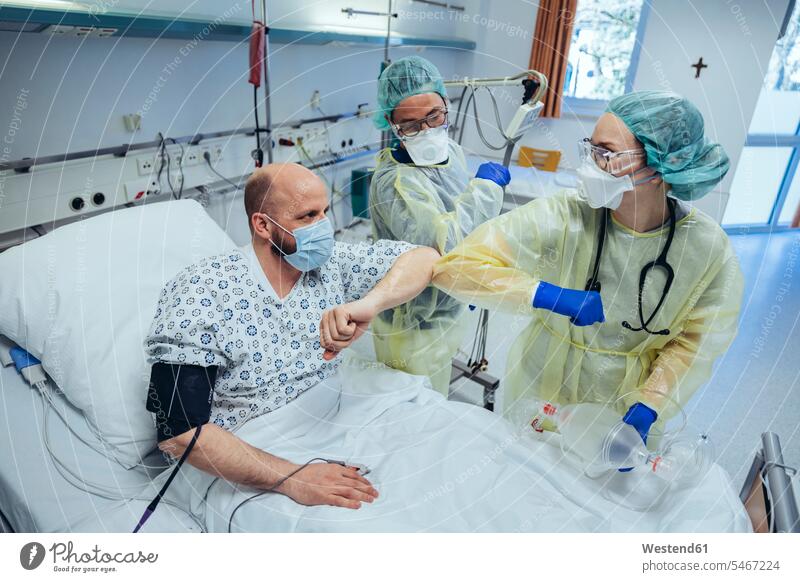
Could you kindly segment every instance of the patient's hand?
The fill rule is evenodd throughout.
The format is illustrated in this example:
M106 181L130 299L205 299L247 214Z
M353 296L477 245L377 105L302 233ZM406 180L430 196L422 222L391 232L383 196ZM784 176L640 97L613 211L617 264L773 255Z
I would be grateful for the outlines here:
M361 507L361 502L372 503L379 493L367 479L361 476L355 468L343 466L331 463L314 463L307 466L285 482L275 490L288 496L298 503L305 505L329 505L357 509Z
M338 306L323 313L320 325L320 343L325 350L324 359L330 360L336 357L337 353L350 345L364 333L377 313L377 309L374 303L367 298Z

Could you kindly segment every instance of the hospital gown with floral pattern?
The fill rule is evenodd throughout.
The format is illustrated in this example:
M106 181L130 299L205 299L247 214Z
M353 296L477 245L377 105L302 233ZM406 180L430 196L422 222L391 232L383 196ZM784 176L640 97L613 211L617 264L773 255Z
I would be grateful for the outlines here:
M336 372L340 358L324 361L319 334L319 325L323 310L362 298L383 278L399 255L414 247L408 243L380 240L373 244L352 244L336 242L331 258L320 268L303 274L287 296L280 300L266 278L251 245L202 260L183 269L162 290L149 335L145 343L149 362L180 363L219 367L212 400L211 422L228 430L234 430L248 420L281 407Z

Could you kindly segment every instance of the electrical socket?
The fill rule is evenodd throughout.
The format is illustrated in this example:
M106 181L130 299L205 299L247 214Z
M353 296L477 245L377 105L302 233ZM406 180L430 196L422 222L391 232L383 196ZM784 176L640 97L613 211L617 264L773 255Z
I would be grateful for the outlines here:
M304 136L303 145L309 156L313 159L317 159L330 153L326 134L327 130L324 126L313 126L304 130Z
M155 159L150 157L138 157L137 162L138 172L140 176L144 176L149 175L155 171Z
M138 180L126 183L125 186L126 200L129 202L139 201L148 196L155 195L160 193L160 188L157 181L154 179Z
M186 167L196 165L199 163L201 158L199 157L197 152L193 149L189 149L186 153L184 158L183 167Z
M205 147L200 150L198 157L198 163L206 164L205 157L206 151L209 155L211 163L213 164L222 158L222 146L216 145L214 146Z

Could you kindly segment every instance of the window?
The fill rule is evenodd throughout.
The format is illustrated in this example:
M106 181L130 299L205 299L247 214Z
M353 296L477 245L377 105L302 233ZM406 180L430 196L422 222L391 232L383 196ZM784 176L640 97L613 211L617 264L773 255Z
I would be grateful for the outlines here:
M742 151L730 191L730 199L726 208L723 221L724 225L768 224L774 206L776 195L780 187L787 165L791 158L792 149L785 147L758 147L746 146Z
M747 142L737 167L723 221L725 226L740 225L766 227L770 229L789 226L796 215L800 201L800 174L797 170L800 163L800 4L797 4L786 24L785 33L776 43L748 132Z
M644 0L579 0L574 21L563 94L564 98L569 101L571 106L583 104L601 106L610 99L625 92L632 84L631 74L638 60L639 38L644 22L646 7Z

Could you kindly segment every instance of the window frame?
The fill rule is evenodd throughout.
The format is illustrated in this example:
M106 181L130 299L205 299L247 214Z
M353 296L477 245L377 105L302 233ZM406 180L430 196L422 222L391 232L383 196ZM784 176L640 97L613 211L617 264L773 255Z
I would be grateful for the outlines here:
M796 230L788 224L779 222L785 204L794 179L797 177L800 164L800 123L799 121L794 133L777 133L747 134L745 141L745 147L790 147L792 150L772 207L767 224L761 223L739 224L722 227L729 234L768 233ZM796 0L790 0L781 27L778 40L784 36L795 10Z
M779 222L781 214L789 193L793 181L798 174L797 170L800 165L800 124L799 122L794 134L748 134L745 141L745 147L790 147L792 150L768 219L767 223L751 223L722 226L728 234L738 234L768 232L778 232L788 230L798 230L791 228L789 224Z
M625 81L624 94L632 91L639 63L642 45L647 22L651 9L651 0L643 0L635 37L634 44ZM609 100L602 99L594 99L573 97L564 95L562 99L563 108L575 115L597 118L605 111Z

